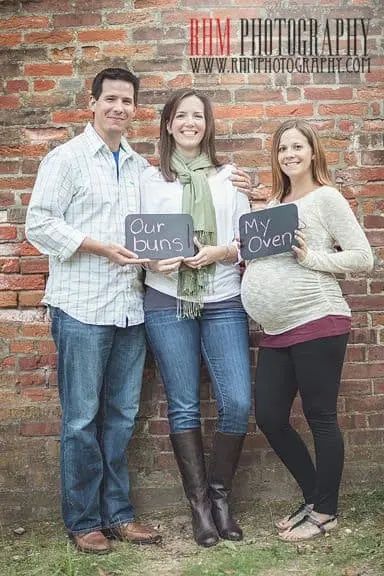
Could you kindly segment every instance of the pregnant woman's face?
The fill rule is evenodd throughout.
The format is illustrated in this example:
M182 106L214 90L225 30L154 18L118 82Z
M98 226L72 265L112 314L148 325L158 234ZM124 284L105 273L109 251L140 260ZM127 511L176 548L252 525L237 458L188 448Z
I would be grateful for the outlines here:
M312 172L311 166L313 157L313 151L307 139L300 131L295 128L292 128L285 131L280 138L278 153L278 161L282 172L290 178L294 177L295 178L304 176Z

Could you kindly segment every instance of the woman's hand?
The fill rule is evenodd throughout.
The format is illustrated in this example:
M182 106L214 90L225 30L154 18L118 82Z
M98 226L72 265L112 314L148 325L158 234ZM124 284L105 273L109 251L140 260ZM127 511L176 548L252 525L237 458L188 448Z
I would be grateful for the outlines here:
M308 253L308 249L307 245L305 241L305 236L303 232L299 230L295 230L295 240L297 244L297 246L293 245L292 248L293 251L296 256L298 261L300 262L304 261Z
M145 266L149 269L154 272L158 272L167 275L178 271L182 262L184 261L184 257L177 257L173 258L160 260L155 261L155 260L149 261L151 262Z
M198 247L199 251L195 256L186 258L184 260L184 264L191 268L196 269L200 269L201 267L209 265L215 262L220 261L224 259L227 253L227 246L205 246L199 243L199 242L195 236L194 241L195 245Z

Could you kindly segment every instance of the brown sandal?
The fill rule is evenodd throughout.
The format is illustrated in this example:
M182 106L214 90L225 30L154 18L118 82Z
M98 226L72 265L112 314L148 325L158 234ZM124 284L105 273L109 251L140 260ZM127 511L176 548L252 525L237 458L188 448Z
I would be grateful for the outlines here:
M284 532L280 533L278 537L284 541L291 542L295 542L308 540L324 535L329 531L337 527L337 516L334 515L324 521L320 521L311 514L308 514L289 529ZM290 535L294 535L294 531L301 526L305 524L311 524L317 528L317 532L306 536L302 536L290 537Z
M313 504L308 504L304 502L293 512L291 514L276 522L275 521L275 526L279 532L282 532L293 527L295 525L309 514L311 513L313 508Z

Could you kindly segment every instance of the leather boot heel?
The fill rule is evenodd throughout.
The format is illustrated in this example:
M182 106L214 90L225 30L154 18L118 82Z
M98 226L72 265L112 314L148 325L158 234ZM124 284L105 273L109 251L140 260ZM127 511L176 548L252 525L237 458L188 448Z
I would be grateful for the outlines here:
M192 515L192 525L195 542L202 546L209 547L217 544L219 539L216 527L212 516L211 507L211 502L208 495L208 489L201 432L200 428L170 434L170 437L174 452L181 476L185 493L190 504Z
M235 474L244 441L245 435L239 435L217 432L214 437L213 446L209 469L209 493L212 504L212 514L216 527L221 538L234 541L242 540L243 536L243 532L232 516L229 503L229 498L231 491L233 478Z
M191 503L192 521L192 525L194 537L197 544L206 547L210 547L216 545L219 539L213 518L211 512L211 505L207 498L207 501L197 506Z

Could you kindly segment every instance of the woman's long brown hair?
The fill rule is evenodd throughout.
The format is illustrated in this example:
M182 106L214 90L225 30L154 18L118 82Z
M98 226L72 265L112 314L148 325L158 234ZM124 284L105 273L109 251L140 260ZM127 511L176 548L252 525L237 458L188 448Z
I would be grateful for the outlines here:
M181 101L186 98L191 96L195 96L203 103L206 127L204 136L200 145L202 153L206 153L210 159L213 166L221 166L217 158L215 143L215 126L213 113L211 104L209 98L193 89L185 88L174 92L167 101L164 107L161 115L160 130L160 170L163 176L166 181L174 181L176 176L172 171L170 165L172 154L175 148L175 142L173 137L168 131L167 127L171 125Z
M328 169L324 149L317 131L308 121L299 119L288 120L281 124L274 134L273 137L271 154L272 176L272 197L277 199L281 202L284 197L290 192L290 181L287 175L283 173L279 165L278 156L280 141L283 133L290 129L295 128L304 135L312 149L313 154L312 167L312 176L315 182L321 185L332 185L332 183Z

